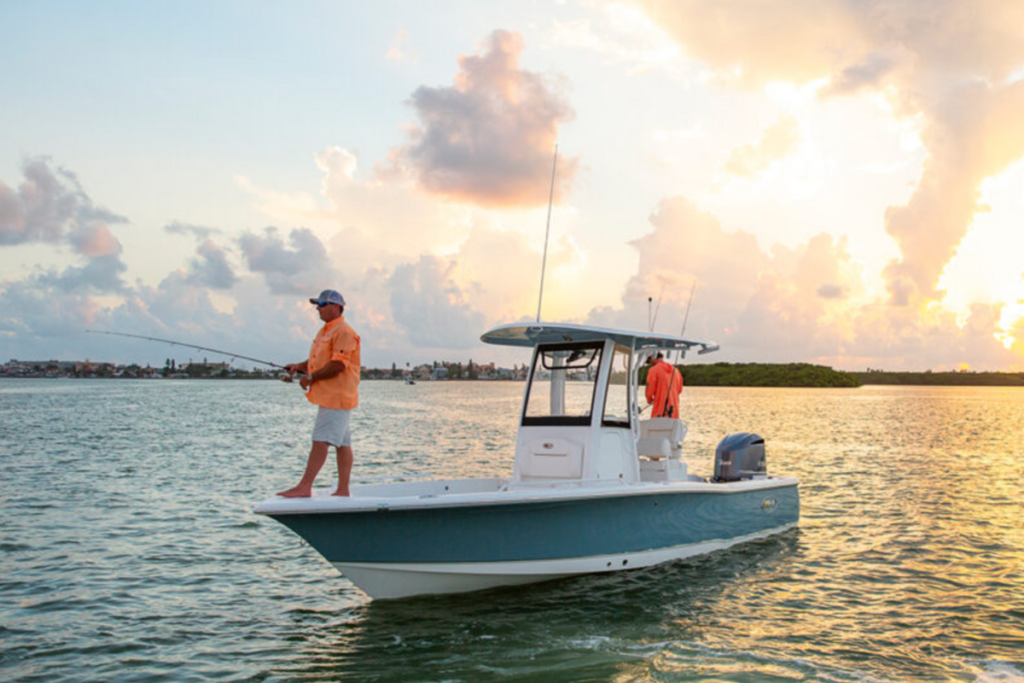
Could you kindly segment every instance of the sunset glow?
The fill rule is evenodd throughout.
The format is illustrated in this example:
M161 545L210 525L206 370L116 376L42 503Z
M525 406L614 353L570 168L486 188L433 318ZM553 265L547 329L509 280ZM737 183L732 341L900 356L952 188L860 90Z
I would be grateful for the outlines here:
M408 1L355 10L351 5L186 7L125 11L122 5L99 3L95 11L70 7L57 18L29 3L0 9L0 59L20 66L4 80L4 134L0 141L0 357L162 359L165 350L112 346L81 337L87 325L238 347L285 360L301 354L316 317L302 302L325 287L337 287L351 303L345 315L362 334L369 365L485 356L478 335L492 324L535 318L554 148L559 147L542 316L547 319L646 328L649 298L658 305L657 329L715 340L723 361L809 361L845 368L1008 370L1024 366L1024 4L1015 2L862 3L840 0L819 3L670 0L579 2L505 3L481 13L472 3L448 2L429 14ZM107 27L104 50L95 50L97 27Z

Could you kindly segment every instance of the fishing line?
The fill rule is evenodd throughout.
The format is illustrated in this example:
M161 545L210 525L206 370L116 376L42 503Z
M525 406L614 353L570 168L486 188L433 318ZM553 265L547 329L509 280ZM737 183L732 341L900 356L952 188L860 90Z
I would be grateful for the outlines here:
M92 330L86 329L86 333L100 334L140 339L170 344L214 353L230 357L232 359L238 358L280 369L287 370L285 366L275 363L251 357L236 353L168 339L120 332Z

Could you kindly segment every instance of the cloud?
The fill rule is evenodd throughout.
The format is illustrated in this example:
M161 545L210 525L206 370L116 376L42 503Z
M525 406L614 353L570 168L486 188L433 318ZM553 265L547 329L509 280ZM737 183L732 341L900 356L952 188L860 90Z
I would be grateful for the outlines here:
M338 274L334 271L328 258L326 249L320 239L307 228L293 229L289 234L287 244L279 235L276 227L267 227L262 236L248 232L239 238L238 243L248 267L251 271L262 274L272 294L302 295L311 296L325 288L336 288L340 286Z
M94 204L73 174L62 168L52 169L48 157L32 157L25 160L22 165L24 179L16 192L0 180L0 246L38 242L69 243L78 253L88 256L111 254L120 247L106 225L114 223L125 223L126 219Z
M192 235L198 239L206 239L212 235L222 233L219 229L178 222L179 221L175 221L163 227L165 231L172 234L188 235Z
M687 71L681 59L681 49L643 14L635 8L619 2L604 2L590 8L594 10L587 19L580 19L564 22L554 18L550 41L554 46L589 50L600 56L605 64L613 63L625 66L630 76L646 75L657 70L676 80L682 79Z
M327 261L345 278L337 280L349 303L348 309L372 352L418 356L420 348L451 338L459 349L475 344L487 325L523 318L535 311L537 293L535 286L541 259L540 246L518 229L516 223L536 218L523 212L509 216L498 211L437 201L396 178L360 180L359 153L351 148L328 146L315 155L315 162L323 173L320 191L328 206L321 208L316 228L327 251ZM269 242L261 234L258 245L250 234L239 245L248 267L261 273L270 268L263 251L276 253L277 270L291 271L292 260L282 255L284 237L277 232ZM569 235L552 236L548 259L549 282L561 271L569 272L579 268L585 256ZM310 217L309 202L299 196L291 207L285 197L274 199L274 215L284 223ZM448 327L438 332L423 329L420 315L425 311ZM439 300L427 303L415 299L440 290ZM550 286L546 311L553 310ZM528 273L529 286L524 286L524 273ZM274 291L284 292L275 282ZM401 283L408 291L396 289Z
M845 363L848 367L859 360L862 367L884 367L894 369L922 370L926 369L943 370L955 369L965 362L978 371L1007 369L1020 360L993 337L997 328L1001 307L983 304L973 304L966 321L960 322L954 313L936 309L923 316L912 309L892 307L881 302L873 302L861 306L851 318L853 325L852 334L845 349Z
M122 292L124 287L121 277L127 268L121 259L122 245L109 228L109 224L124 223L126 219L102 207L98 207L86 193L75 175L62 168L53 169L47 157L30 157L21 164L24 177L16 192L0 181L0 247L34 243L48 243L67 246L86 263L80 266L70 266L61 271L46 268L27 279L35 286L65 296L74 292L89 294Z
M91 325L98 307L79 292L59 291L52 287L42 286L38 279L27 279L20 281L3 283L0 290L0 337L6 337L12 357L41 356L53 357L58 353L51 347L41 352L39 340L74 334Z
M405 332L412 343L417 346L443 348L469 348L476 345L484 326L485 316L470 305L465 292L456 284L453 274L456 262L424 254L416 263L404 264L395 269L387 283L394 320Z
M223 234L220 229L183 223L176 221L165 226L164 231L170 234L191 235L196 239L196 256L190 260L184 281L194 286L204 286L219 290L229 290L239 279L230 261L229 250L211 239L212 235Z
M473 225L468 236L451 257L459 266L453 272L458 282L471 298L473 309L486 312L488 325L518 320L534 316L536 312L542 252L521 233L510 230L503 230L481 221ZM545 318L553 311L553 297L557 295L561 271L577 269L585 258L583 252L568 235L552 242L548 249Z
M197 256L191 262L187 276L187 280L191 283L220 290L230 289L238 280L233 268L229 262L226 251L211 240L207 239L197 246Z
M707 361L792 362L794 358L850 369L885 367L889 369L951 369L966 361L977 370L1004 369L1020 361L995 338L1001 328L1002 306L975 303L965 321L935 306L922 311L906 307L894 307L867 295L862 269L850 253L846 238L821 233L793 247L776 244L766 251L749 232L724 229L717 219L682 196L662 201L650 219L652 231L632 243L639 255L638 271L628 282L619 305L591 310L587 323L642 330L647 328L648 296L660 306L655 330L678 335L685 317L687 337L718 341L723 350ZM698 283L690 305L692 283Z
M40 286L48 288L52 287L61 291L88 294L120 293L126 288L120 277L128 269L117 254L107 254L90 259L85 265L80 267L72 266L59 273L51 271L38 277L37 281Z
M730 356L751 359L790 358L795 347L812 356L832 348L834 303L815 295L824 286L858 287L845 242L822 233L795 249L777 245L766 254L751 233L725 230L714 216L703 212L689 200L681 197L663 200L650 220L654 231L633 242L640 255L638 272L627 284L622 309L646 313L646 297L661 299L659 318L665 332L678 333L687 319L687 335L714 339L726 345ZM691 304L690 292L697 283Z
M847 293L845 288L838 285L827 284L820 286L817 290L817 295L822 298L829 299L841 299L846 297Z
M560 126L573 118L573 111L557 88L538 75L520 68L519 59L525 45L519 33L497 30L486 39L484 55L464 55L459 58L460 69L451 87L419 87L410 98L421 123L412 128L409 144L392 151L393 166L413 174L422 189L449 199L488 207L541 206L548 202L552 155ZM578 158L561 156L554 194L560 199L572 185L578 166Z
M774 80L810 81L831 73L847 61L850 53L861 55L866 42L858 25L850 20L846 3L841 0L824 0L820 2L805 2L798 0L768 3L750 3L743 0L724 0L710 4L697 0L638 0L635 4L642 8L656 24L677 40L691 58L701 61L722 81L758 86Z
M933 299L940 296L935 288L944 267L951 260L974 217L983 208L979 203L981 183L987 178L998 174L1024 155L1024 82L994 87L978 81L952 85L921 103L927 114L922 138L930 154L915 193L906 205L889 207L886 212L886 230L900 245L902 258L886 268L890 291L896 303L906 305L917 293Z
M796 147L800 139L799 123L793 116L784 115L764 131L760 140L756 145L744 145L733 150L729 158L723 165L723 170L730 175L735 177L752 178L766 170L771 164L788 156Z
M1010 0L945 0L929 4L925 13L919 4L899 1L826 0L812 3L797 0L767 3L726 0L710 4L696 0L636 0L636 4L681 45L690 57L701 61L721 82L757 89L772 81L809 82L826 77L830 84L820 92L826 97L865 91L883 94L898 116L922 119L922 137L929 156L917 187L908 204L888 207L885 228L899 245L901 254L886 270L891 303L902 305L941 298L935 284L980 208L977 195L981 183L1024 155L1024 82L1011 80L1024 62L1024 4Z
M310 226L328 247L332 263L344 273L357 272L369 267L391 268L445 245L457 244L464 239L469 229L471 214L480 210L443 201L419 191L402 177L360 179L358 151L332 144L316 153L313 158L322 175L319 199L305 192L286 194L263 188L248 180L239 180L242 187L254 196L258 209L278 224Z
M389 60L400 62L410 59L410 55L407 48L409 40L408 31L404 28L400 28L393 38L385 57Z
M79 254L88 257L94 257L114 255L121 253L121 246L119 242L106 225L98 224L89 224L75 227L68 235L68 241Z

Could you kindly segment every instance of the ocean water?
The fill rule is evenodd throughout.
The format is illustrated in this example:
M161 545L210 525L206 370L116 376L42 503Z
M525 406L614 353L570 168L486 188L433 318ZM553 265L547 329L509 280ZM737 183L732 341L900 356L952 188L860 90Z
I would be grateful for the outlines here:
M729 431L754 431L767 438L769 470L801 479L802 515L798 530L716 554L653 568L459 596L372 602L285 528L251 512L251 505L296 482L304 466L314 411L295 386L273 382L209 381L0 380L0 681L955 681L1024 682L1024 390L1011 388L862 388L854 390L686 388L682 408L691 428L684 454L692 473L709 474L714 446ZM522 383L364 383L355 421L356 477L419 472L441 477L509 474ZM326 486L335 472L330 460L321 479Z

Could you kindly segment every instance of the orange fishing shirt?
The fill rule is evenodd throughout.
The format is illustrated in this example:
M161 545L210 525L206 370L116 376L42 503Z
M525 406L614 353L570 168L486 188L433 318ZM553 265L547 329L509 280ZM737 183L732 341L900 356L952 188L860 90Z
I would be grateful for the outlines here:
M683 387L683 378L678 369L664 361L658 361L648 372L645 394L648 403L652 404L652 412L651 417L670 417L679 418L679 396Z
M312 403L326 408L337 409L354 409L358 404L358 387L360 379L360 337L345 321L343 315L322 326L312 343L307 366L308 371L312 373L327 365L331 361L336 360L345 363L345 369L336 376L314 382L307 393L307 399Z

